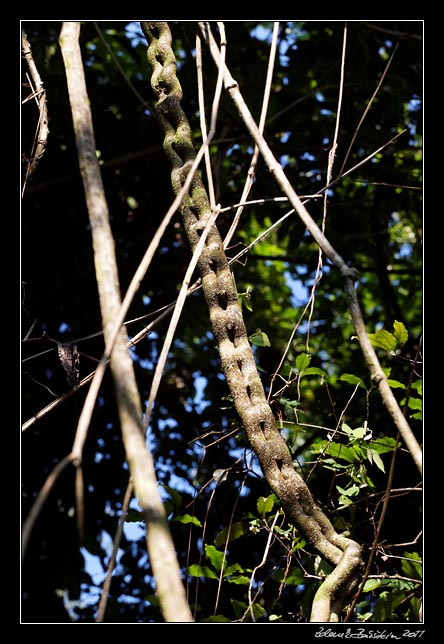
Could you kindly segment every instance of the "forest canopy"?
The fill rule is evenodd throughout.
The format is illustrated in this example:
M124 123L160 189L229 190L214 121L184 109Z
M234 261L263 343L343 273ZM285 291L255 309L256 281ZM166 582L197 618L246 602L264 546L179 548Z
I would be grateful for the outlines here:
M232 382L206 280L205 250L189 271L194 248L191 219L200 203L195 195L176 204L163 230L164 219L186 179L183 170L203 150L197 174L214 219L211 230L201 216L196 239L208 233L207 250L219 234L232 283L226 285L227 302L217 293L219 310L233 306L247 340L270 415L260 419L265 435L269 418L295 473L338 539L360 545L359 578L333 595L341 621L364 623L422 623L422 432L423 220L422 201L423 49L421 21L266 21L168 22L173 60L161 48L151 57L146 55L163 23L88 21L78 23L81 58L95 147L87 162L99 172L103 192L89 193L79 132L88 131L86 119L79 124L62 35L65 22L24 20L21 24L21 418L22 549L21 623L153 623L167 621L153 555L147 549L147 514L138 494L128 487L135 478L122 419L117 357L103 365L111 325L106 326L106 308L92 208L102 199L109 223L110 241L122 302L151 246L153 254L133 293L122 328L141 406L140 425L154 471L189 610L194 622L309 622L316 594L336 569L292 515L292 505L268 471L241 411L235 377ZM93 376L101 366L104 374L85 430L80 459L72 457ZM247 357L234 364L244 378L256 378ZM223 57L230 77L223 78L209 36ZM208 264L222 283L221 270L210 257ZM176 98L175 133L171 133L173 94ZM254 407L256 385L247 386L249 401ZM236 349L239 345L236 325L229 338ZM157 78L156 64L165 64ZM183 292L183 306L174 308Z

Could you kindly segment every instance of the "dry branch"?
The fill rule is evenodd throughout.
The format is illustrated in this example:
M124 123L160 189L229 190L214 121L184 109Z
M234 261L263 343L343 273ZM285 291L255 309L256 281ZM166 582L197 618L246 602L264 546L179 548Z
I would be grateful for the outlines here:
M46 96L46 91L34 61L30 45L26 33L22 30L22 52L28 66L30 77L29 77L32 93L28 100L35 97L39 112L39 117L37 131L30 158L26 171L24 186L25 187L27 181L35 171L45 151L49 133L48 116L48 112Z
M187 602L174 547L158 487L151 455L146 446L144 433L142 429L142 409L131 358L127 347L128 339L125 328L122 324L111 353L110 366L114 383L123 439L127 458L137 498L147 525L147 545L162 611L166 621L193 621ZM105 341L108 342L116 319L121 309L120 289L112 235L99 165L97 161L93 126L86 87L79 43L80 23L64 22L60 36L60 43L65 64L72 113L80 166L92 233L96 271ZM81 460L80 455L76 460L79 467Z

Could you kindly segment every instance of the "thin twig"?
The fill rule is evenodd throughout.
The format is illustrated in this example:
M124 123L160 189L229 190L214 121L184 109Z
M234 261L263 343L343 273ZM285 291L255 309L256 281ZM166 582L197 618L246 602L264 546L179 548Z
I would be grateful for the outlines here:
M391 29L374 24L368 22L362 21L362 25L364 25L372 29L377 30L383 33L396 36L402 38L411 38L415 39L422 40L422 36L406 32L402 32L397 30ZM421 20L417 22L422 22Z
M281 512L281 510L278 510L275 515L273 519L271 527L270 527L268 536L261 562L256 566L254 568L251 575L249 583L248 592L248 600L249 604L248 609L250 612L251 618L253 622L257 622L256 621L253 608L252 589L253 584L255 575L257 571L263 566L264 566L267 560L267 556L271 546L271 542L274 535L274 527ZM256 597L260 591L261 587L258 587L255 597Z
M338 144L338 136L340 120L342 101L344 83L345 67L345 57L347 33L347 22L344 27L343 44L341 63L341 74L339 86L339 91L338 104L336 116L335 128L332 147L328 155L328 159L326 181L326 185L330 184L332 178L334 161ZM310 337L311 321L314 310L315 299L317 287L322 277L323 253L322 246L318 247L318 261L311 291L310 298L310 304L309 313L307 321L306 346L306 352L310 354ZM323 213L321 229L325 235L326 226L328 197L328 191L324 191L323 208Z
M344 158L341 168L339 172L339 176L341 176L345 167L347 161L350 153L362 124L372 105L388 71L390 65L397 49L398 45L396 45L386 65L379 82L363 113L354 133L348 149Z
M117 559L117 555L122 538L124 525L128 509L133 493L133 485L131 479L128 483L125 493L122 510L113 542L113 546L110 558L108 564L105 579L102 587L102 591L95 620L97 622L103 622L111 584L112 576Z
M174 336L187 295L189 282L194 272L209 232L217 217L218 211L210 216L194 252L190 262L178 296L174 310L156 367L152 382L143 424L144 431L147 431L149 425L151 414L160 384L163 371Z
M222 584L223 582L224 571L232 526L233 525L235 512L242 494L243 489L246 483L247 475L244 475L243 479L239 486L237 493L236 498L231 509L231 512L227 527L225 543L224 544L223 556L221 568L219 575L217 592L214 609L214 614L217 614L217 611L219 603Z
M22 29L22 50L24 58L27 62L31 77L34 84L32 96L35 96L39 111L39 119L35 138L29 162L26 171L26 175L23 183L22 194L23 195L28 180L35 171L42 158L46 148L49 133L48 120L48 112L46 94L41 78L34 61L30 45L26 34Z
M104 37L102 31L99 26L97 22L93 22L94 26L102 43L106 50L109 54L114 64L134 95L135 95L140 103L140 107L145 107L148 103L137 90L120 64L112 49Z
M259 123L259 130L262 134L265 126L268 108L275 62L277 46L277 41L279 30L279 22L275 22L273 28L273 32L269 58L267 74L264 95ZM256 165L259 157L259 147L255 145L253 154L241 198L240 204L229 230L225 237L223 244L225 250L228 246L237 227L244 208L245 203L253 185Z
M85 530L85 525L84 520L85 516L84 505L84 486L83 471L81 465L76 468L75 488L76 508L76 514L77 524L79 535L80 541L82 544L84 540Z
M207 137L207 132L205 114L204 87L202 68L202 55L201 40L198 34L196 34L196 63L198 87L198 100L199 104L200 126L203 139ZM210 199L210 204L213 209L215 208L215 194L213 176L209 151L207 147L205 154L205 164L209 197Z

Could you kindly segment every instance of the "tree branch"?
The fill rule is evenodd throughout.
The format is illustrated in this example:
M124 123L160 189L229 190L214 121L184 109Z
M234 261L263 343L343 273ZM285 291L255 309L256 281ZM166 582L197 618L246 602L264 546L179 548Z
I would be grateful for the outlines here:
M147 527L147 544L161 608L166 621L193 621L186 598L174 547L170 533L163 503L160 496L151 455L147 448L142 427L142 409L131 358L127 346L128 340L125 327L121 324L110 359L110 366L114 383L124 445L134 487ZM99 165L97 161L94 133L79 44L80 23L64 22L60 36L60 43L65 64L72 113L80 166L92 233L97 279L105 341L108 343L121 308L120 289L112 235ZM81 462L82 435L78 433L73 449L77 465ZM89 410L84 414L85 407L78 422L88 424Z

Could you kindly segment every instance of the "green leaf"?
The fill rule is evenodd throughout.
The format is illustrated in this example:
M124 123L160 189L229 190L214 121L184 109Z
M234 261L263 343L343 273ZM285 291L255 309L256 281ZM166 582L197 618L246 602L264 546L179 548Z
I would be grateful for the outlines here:
M359 492L359 487L355 485L354 485L347 489L344 489L337 485L336 487L338 491L342 494L346 496L354 496L358 494Z
M293 527L291 526L287 527L289 528L284 529L279 526L275 526L274 529L275 532L280 535L284 537L288 537L293 531Z
M365 437L367 433L368 430L362 427L361 427L354 429L350 428L346 423L343 423L341 427L342 431L347 434L353 439L361 439Z
M407 330L402 322L395 321L393 325L394 334L382 329L373 334L369 334L370 341L372 342L373 346L381 348L391 352L398 350L404 346L408 338L408 334Z
M408 402L408 407L413 410L418 410L422 411L422 400L417 398L411 397L409 397ZM405 403L405 397L400 403L402 405L406 404Z
M380 438L372 440L368 444L368 448L371 448L373 452L376 452L380 454L390 452L395 448L396 442L394 438L385 436Z
M224 577L227 577L234 574L235 573L242 572L246 572L246 570L241 567L240 564L237 563L226 567L225 571L224 572Z
M226 566L226 560L223 552L219 551L215 546L209 545L205 545L205 551L207 556L210 560L214 568L219 573L223 565Z
M231 542L241 537L250 532L249 527L249 521L241 521L239 522L233 523L230 527L226 527L217 534L214 540L215 546L224 546L227 541L227 536L229 532L228 542Z
M187 568L187 572L190 576L195 577L203 577L207 578L218 579L218 576L209 567L205 566L201 566L197 564L193 564Z
M292 550L294 553L298 550L305 547L307 542L306 541L303 537L299 536L298 536L295 542L293 539L293 546Z
M390 387L393 388L399 388L406 389L406 386L402 383L399 382L399 381L388 379L387 381Z
M352 447L347 446L333 442L331 442L326 452L331 456L335 458L339 458L348 462L355 463L360 461L362 457L361 452L359 448L354 446Z
M419 554L415 552L411 553L407 552L403 552L403 557L406 558L402 560L401 564L404 575L411 578L421 580L422 578L422 560Z
M358 385L363 388L367 389L363 380L360 378L352 374L349 374L345 373L340 376L340 380L343 381L347 382L350 384Z
M406 328L402 322L395 321L393 325L394 331L394 336L396 340L396 348L398 349L404 346L408 339L408 332Z
M363 592L370 592L376 589L381 585L380 580L376 579L370 579L365 582L363 589Z
M389 590L382 591L375 606L373 614L373 619L377 622L383 623L389 621L393 621L393 617L395 614L397 608L405 598L405 592L396 588L395 584L390 584Z
M348 466L337 463L333 458L325 458L322 462L323 467L327 469L335 471L346 468Z
M328 575L333 569L333 565L329 563L320 556L316 554L314 561L314 568L315 574L323 574Z
M311 356L307 355L309 354L302 353L296 358L296 367L299 372L303 372L309 365L311 361Z
M359 465L359 469L357 472L356 468L350 473L352 480L359 484L360 488L365 485L371 489L375 489L375 486L373 482L370 478L367 472L367 469L364 463L361 462ZM365 458L365 455L362 456Z
M319 368L315 367L309 367L306 369L304 369L304 376L307 375L318 375L325 378L328 374L323 370Z
M244 304L248 310L252 312L253 310L251 303L251 287L248 287L246 292L244 293L238 293L238 302L241 309ZM234 281L234 276L233 279Z
M185 515L178 516L173 518L172 520L175 521L185 524L187 524L191 523L199 527L202 527L202 523L194 516L192 516L188 514L183 514Z
M279 400L280 403L285 406L297 408L300 404L300 402L296 400L291 400L284 397L281 397Z
M133 509L130 509L127 514L125 518L125 522L131 523L134 522L142 522L144 521L143 516L141 512Z
M395 351L397 346L397 342L395 336L386 330L382 329L377 331L376 333L368 334L370 340L373 346L378 347L384 349L388 351Z
M257 508L260 518L264 518L269 512L271 512L274 506L276 499L275 495L272 494L267 497L259 497L256 504Z
M230 583L231 583L239 585L249 585L250 581L250 578L245 576L241 576L237 577L233 577L226 580Z
M351 427L350 427L344 422L341 427L342 431L348 434L351 434L352 430L353 431Z
M360 428L353 429L351 432L351 436L356 439L360 439L364 438L367 433L367 430L364 428L362 427L358 427Z
M250 336L249 339L251 343L257 346L266 347L270 347L271 345L270 341L266 333L262 331L259 329L257 329L256 333Z
M382 460L378 452L370 448L367 448L367 457L370 462L374 462L377 467L383 472L385 473L385 468Z

